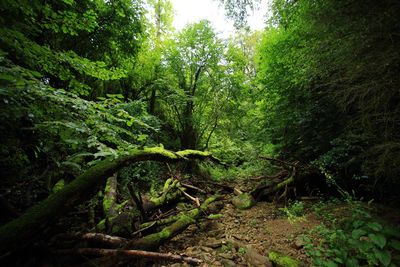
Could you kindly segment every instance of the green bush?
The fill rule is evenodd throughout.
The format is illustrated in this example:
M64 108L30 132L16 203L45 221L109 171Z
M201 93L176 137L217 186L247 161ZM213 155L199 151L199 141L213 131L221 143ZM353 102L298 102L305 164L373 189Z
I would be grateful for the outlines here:
M324 266L328 267L335 266L395 266L400 263L400 229L391 226L379 221L372 216L370 211L364 204L354 201L347 202L348 211L353 215L339 223L331 216L325 217L330 220L329 226L323 223L315 228L308 234L303 236L306 254L310 257L314 266ZM323 211L320 204L317 211ZM322 212L322 216L328 213Z

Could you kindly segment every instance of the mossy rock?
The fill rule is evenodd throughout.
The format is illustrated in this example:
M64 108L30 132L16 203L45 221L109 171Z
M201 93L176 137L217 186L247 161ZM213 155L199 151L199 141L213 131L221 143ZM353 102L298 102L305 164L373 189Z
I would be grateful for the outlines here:
M269 260L277 266L280 267L298 267L302 266L300 262L288 256L276 251L270 251L268 255Z
M248 193L244 193L234 197L232 200L233 205L238 209L242 210L247 209L248 209L254 206L256 202L253 197L249 194Z

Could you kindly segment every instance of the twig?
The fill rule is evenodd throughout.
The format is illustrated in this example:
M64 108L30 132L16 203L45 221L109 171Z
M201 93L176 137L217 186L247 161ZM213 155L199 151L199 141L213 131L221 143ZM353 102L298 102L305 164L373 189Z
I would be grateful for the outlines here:
M192 185L188 184L181 183L182 186L195 190L196 190L204 194L206 194L208 193L204 190Z
M170 254L154 252L139 250L130 250L110 249L88 248L81 248L79 249L72 249L56 250L55 253L61 255L79 255L99 257L108 256L123 256L133 258L146 258L154 260L163 260L179 262L186 262L192 264L198 264L202 263L202 260L195 258L179 255Z
M136 195L132 184L129 184L128 187L129 192L132 198L141 214L143 220L146 220L147 218L146 213L143 207L142 203L138 197Z
M194 202L195 202L196 206L199 207L200 207L200 202L198 198L197 197L195 198L184 191L182 188L178 187L178 188L183 194L185 196Z
M140 233L144 231L153 227L157 222L158 221L154 221L153 224L150 225L144 228L138 230L131 234L133 236L135 236Z

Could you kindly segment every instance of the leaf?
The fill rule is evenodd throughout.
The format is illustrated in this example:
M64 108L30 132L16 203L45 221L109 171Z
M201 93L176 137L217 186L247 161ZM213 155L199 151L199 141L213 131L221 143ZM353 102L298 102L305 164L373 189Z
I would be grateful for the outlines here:
M368 223L367 226L371 229L375 231L381 231L383 229L382 225L376 222L370 222L372 223Z
M390 246L399 251L400 251L400 241L396 240L391 240L389 244Z
M384 236L381 234L369 234L368 236L374 244L376 244L378 247L383 248L386 244L387 241L386 240L385 236Z
M346 260L346 265L344 266L349 267L358 267L360 266L357 259L351 258Z
M366 223L363 221L359 220L355 220L353 223L353 227L356 228L358 228L364 225Z
M360 229L356 229L352 231L352 238L357 240L362 236L368 233L364 230Z
M337 267L338 266L335 262L331 261L327 261L325 264L326 267Z
M388 266L390 264L391 260L391 255L389 251L383 250L376 250L375 253L376 258L380 259L379 260L383 265L384 266Z

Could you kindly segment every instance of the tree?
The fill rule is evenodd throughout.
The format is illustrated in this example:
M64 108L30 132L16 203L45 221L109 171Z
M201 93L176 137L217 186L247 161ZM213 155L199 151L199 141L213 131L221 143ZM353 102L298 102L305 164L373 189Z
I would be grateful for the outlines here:
M7 53L7 57L17 64L34 71L51 85L58 88L65 88L81 95L105 95L102 91L107 91L108 83L119 86L114 92L120 91L121 85L117 81L126 76L126 70L128 63L134 59L140 45L142 29L142 10L139 2L130 0L108 1L53 1L48 1L44 4L40 1L3 1L1 7L1 37L0 41L1 49ZM95 85L96 91L89 87Z
M364 181L376 192L373 187L379 184L389 183L398 183L396 176L399 158L393 154L398 147L398 109L399 92L394 89L400 82L394 70L398 69L399 53L395 52L398 39L392 34L399 30L399 23L395 13L399 11L400 5L395 1L388 0L378 4L372 1L362 2L350 0L339 3L332 1L277 1L274 4L272 20L260 46L258 66L259 78L265 89L265 113L268 136L277 146L283 156L314 162L330 177L352 188L359 177L367 177Z
M218 94L225 90L220 86L221 81L220 77L223 51L223 47L220 40L217 37L208 21L202 21L198 23L189 25L184 29L173 39L168 43L167 50L165 57L165 66L170 85L169 91L164 93L163 98L168 115L168 119L179 134L180 143L182 148L188 148L193 149L198 147L204 134L205 128L216 122L211 116L214 114L213 107L217 107L217 102L221 100L217 98Z

